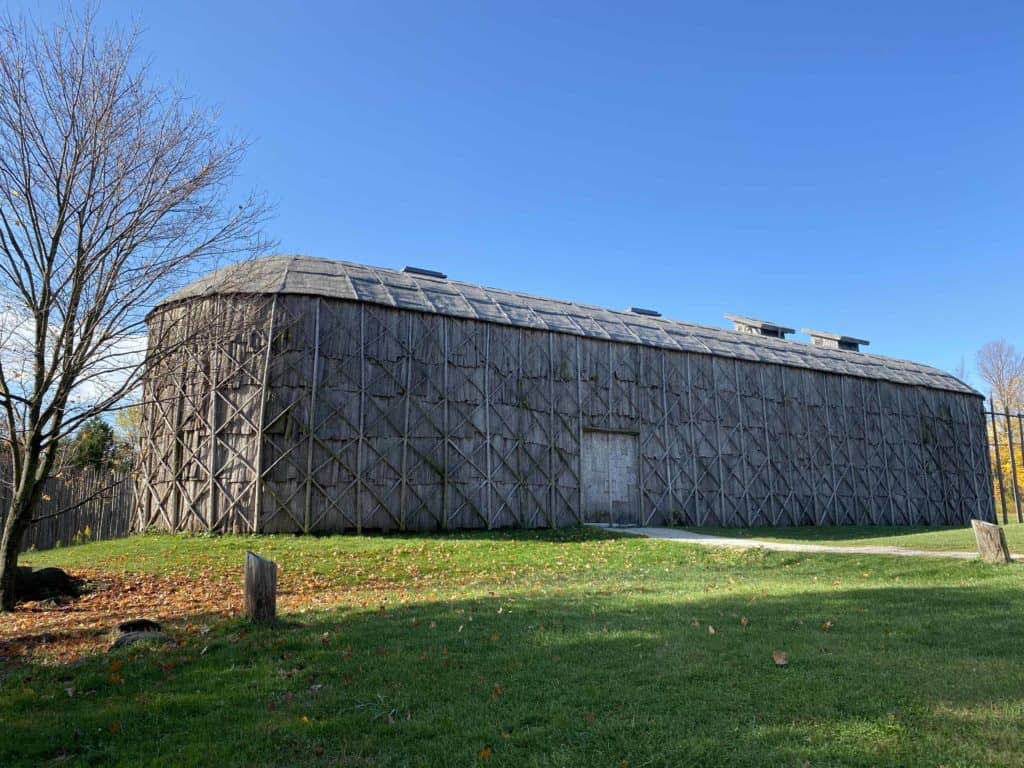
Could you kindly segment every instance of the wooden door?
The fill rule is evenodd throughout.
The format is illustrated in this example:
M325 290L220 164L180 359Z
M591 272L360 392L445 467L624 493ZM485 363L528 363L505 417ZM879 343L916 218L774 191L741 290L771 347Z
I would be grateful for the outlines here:
M638 483L638 437L634 434L594 431L585 431L583 435L582 456L582 469L584 516L585 521L625 525L639 524L640 517Z

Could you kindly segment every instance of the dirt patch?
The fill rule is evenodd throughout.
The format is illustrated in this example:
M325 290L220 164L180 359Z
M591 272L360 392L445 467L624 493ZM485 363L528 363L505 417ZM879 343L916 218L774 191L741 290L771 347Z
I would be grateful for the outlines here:
M243 601L241 575L228 577L212 568L204 568L193 575L177 574L113 573L92 569L80 569L70 574L84 583L83 594L75 600L22 602L13 613L0 614L0 663L28 662L54 664L69 663L83 656L105 651L116 636L118 624L130 619L145 618L155 620L171 633L203 634L211 623L239 615ZM283 572L279 584L278 609L281 614L343 606L362 608L373 606L405 593L384 580L372 579L357 585L339 585L327 578Z
M225 578L188 578L181 575L167 576L124 573L114 574L93 570L81 570L72 574L85 583L85 591L79 598L62 603L47 601L21 603L13 613L0 616L0 659L5 661L20 660L50 663L66 663L86 654L94 653L108 647L118 624L127 619L146 617L174 626L200 615L228 617L237 613L241 604L241 585Z

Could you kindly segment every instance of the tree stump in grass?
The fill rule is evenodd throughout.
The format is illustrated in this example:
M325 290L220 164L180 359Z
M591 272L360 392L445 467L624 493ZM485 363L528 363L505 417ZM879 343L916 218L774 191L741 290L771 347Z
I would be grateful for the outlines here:
M986 562L993 563L1010 563L1011 559L1003 529L999 525L973 519L972 525L981 559Z
M246 616L255 622L265 623L274 621L276 614L276 584L277 568L276 563L247 550L244 571L244 611Z

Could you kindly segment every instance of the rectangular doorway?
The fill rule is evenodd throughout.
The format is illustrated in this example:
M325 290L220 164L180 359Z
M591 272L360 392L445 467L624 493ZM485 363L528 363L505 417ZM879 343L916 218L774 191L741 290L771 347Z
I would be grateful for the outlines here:
M605 523L620 525L639 525L640 518L638 480L638 436L634 434L596 431L584 431L581 452L583 495L583 519L588 522Z

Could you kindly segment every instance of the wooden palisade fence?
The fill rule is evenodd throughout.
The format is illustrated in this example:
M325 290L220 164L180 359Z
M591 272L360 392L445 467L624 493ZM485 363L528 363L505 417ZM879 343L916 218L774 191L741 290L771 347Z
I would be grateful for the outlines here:
M1024 413L1012 413L1008 411L997 411L990 405L986 413L988 425L989 456L992 469L992 477L996 516L1005 524L1016 518L1017 523L1024 523Z
M127 469L100 469L86 468L65 470L48 479L44 488L43 502L26 534L24 547L42 550L84 541L114 539L129 535L133 528L134 494L131 472ZM0 461L0 521L4 519L10 498L11 482L9 463Z

